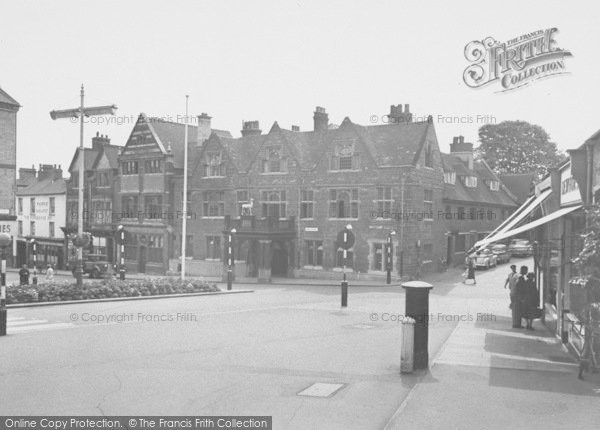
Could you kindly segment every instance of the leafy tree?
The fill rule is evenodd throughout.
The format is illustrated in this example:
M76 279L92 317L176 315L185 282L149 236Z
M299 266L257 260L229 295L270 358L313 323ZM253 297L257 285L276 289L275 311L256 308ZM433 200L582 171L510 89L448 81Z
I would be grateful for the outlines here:
M476 150L476 157L485 160L496 173L524 173L535 172L541 177L547 173L547 169L560 163L566 159L565 155L558 151L556 144L550 141L549 135L542 127L523 121L505 121L497 124L487 124L479 128L479 140L481 144Z

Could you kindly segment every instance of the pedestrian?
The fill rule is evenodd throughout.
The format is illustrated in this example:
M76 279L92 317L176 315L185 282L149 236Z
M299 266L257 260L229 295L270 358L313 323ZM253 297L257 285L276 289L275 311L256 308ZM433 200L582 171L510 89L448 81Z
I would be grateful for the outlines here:
M512 313L512 328L523 328L522 321L524 308L525 298L527 294L527 280L528 266L521 266L520 271L515 287L515 292Z
M516 265L512 264L510 267L511 270L508 275L504 285L504 289L509 288L509 292L510 302L509 307L512 311L514 305L516 290L516 285L519 275L517 274ZM515 323L515 315L513 310L513 326Z
M525 290L523 296L523 315L527 322L526 329L530 330L534 330L532 326L533 320L539 316L537 314L539 298L539 293L536 286L534 273L528 273L526 279L525 286Z
M46 272L46 281L52 281L54 276L54 270L52 264L48 264Z
M19 271L20 281L20 285L28 285L29 283L29 279L30 273L27 267L27 265L23 264L21 269Z
M463 281L463 285L464 283L465 285L467 280L471 280L473 281L473 285L476 285L475 272L475 257L473 253L471 254L467 254L465 261L466 267L466 277Z

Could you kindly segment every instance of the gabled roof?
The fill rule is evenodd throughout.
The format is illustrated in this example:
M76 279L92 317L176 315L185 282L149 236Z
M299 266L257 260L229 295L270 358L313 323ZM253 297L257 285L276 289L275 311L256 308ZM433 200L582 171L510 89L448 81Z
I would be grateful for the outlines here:
M17 196L22 196L54 195L66 193L66 182L64 178L60 178L56 179L52 178L48 178L38 181L37 181L27 187L17 190Z
M508 206L516 206L516 203L511 195L502 187L497 191L491 191L488 184L490 180L500 180L489 168L485 162L478 161L474 161L473 166L473 171L469 169L465 161L454 154L442 154L442 161L444 165L444 171L449 172L454 171L458 175L455 184L444 184L443 199L473 204L488 204ZM475 176L477 179L477 186L472 188L464 185L460 178L462 176Z
M24 188L32 184L38 180L35 176L28 176L24 178L18 178L16 182L18 188Z
M321 160L326 152L334 143L337 137L349 131L354 132L357 138L366 148L369 155L379 167L415 164L421 149L427 137L429 122L419 123L388 124L373 126L362 126L351 122L350 118L345 118L340 127L333 129L300 132L283 129L275 122L269 133L260 135L250 135L237 138L219 136L216 132L205 142L218 141L226 151L229 157L239 171L247 172L262 146L273 134L279 134L290 146L290 151L297 157L301 170L313 170Z
M19 108L20 104L13 98L10 95L0 88L0 105L7 105L12 107Z
M91 148L85 148L84 146L83 150L84 150L83 154L84 162L84 170L91 170L98 155L98 151ZM79 146L76 150L68 169L69 173L79 167L74 165L78 158L79 153L80 149Z
M179 168L183 168L184 154L185 124L173 122L165 121L161 119L152 117L146 118L144 114L140 114L143 115L150 129L156 137L162 152L166 154L169 144L173 153L173 159L174 167ZM188 125L188 146L195 145L197 140L197 126L192 125ZM231 137L231 135L228 131L212 129L218 136Z
M532 171L531 173L509 174L500 174L499 177L504 184L517 199L518 204L525 202L530 194L535 181L536 175Z
M111 169L115 169L119 167L118 160L118 156L122 147L116 145L106 144L102 146L102 150L98 151L97 155L94 160L92 164L91 169L96 169L99 162L104 154L105 154L109 163Z

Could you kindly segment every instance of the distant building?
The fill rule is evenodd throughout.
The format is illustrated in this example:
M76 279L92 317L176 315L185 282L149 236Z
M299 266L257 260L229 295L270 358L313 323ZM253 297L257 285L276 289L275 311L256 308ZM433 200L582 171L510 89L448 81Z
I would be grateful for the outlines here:
M80 154L83 154L84 170L83 231L92 234L91 242L84 252L105 255L110 262L116 262L115 234L118 221L113 219L114 207L114 200L118 198L119 188L119 177L118 156L122 147L110 144L110 137L97 133L92 139L92 147L84 147L83 152L77 147L69 168L70 177L67 181L67 220L64 231L69 236L77 233L78 226L79 160ZM76 249L70 240L66 243L68 259L72 260L76 258Z
M12 250L8 249L4 253L9 262L15 251L16 227L15 196L17 188L16 183L17 114L20 108L19 103L14 99L10 95L0 88L0 183L3 185L0 188L0 232L10 234L13 239L13 245Z
M464 264L465 254L476 242L489 234L517 208L517 198L507 188L499 176L495 174L484 160L474 160L473 151L473 143L465 142L463 136L455 137L450 145L451 152L442 156L444 167L444 192L443 197L444 213L447 229L447 260L450 265Z
M17 247L17 265L27 264L31 267L33 263L31 240L35 238L36 244L38 268L42 268L49 264L53 264L56 268L63 269L65 265L65 255L64 251L65 237L62 230L66 221L66 186L60 166L41 164L32 181L30 169L20 169L24 176L19 178L19 182L27 178L31 185L20 188L17 192L16 204L17 210L17 230L18 234Z

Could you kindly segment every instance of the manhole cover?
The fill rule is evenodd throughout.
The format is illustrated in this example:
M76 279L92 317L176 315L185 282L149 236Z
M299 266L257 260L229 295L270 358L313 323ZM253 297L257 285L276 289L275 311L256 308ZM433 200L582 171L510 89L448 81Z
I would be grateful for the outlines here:
M300 396L316 397L325 398L330 397L334 395L338 391L343 388L345 384L339 383L315 383L302 391L297 394Z

